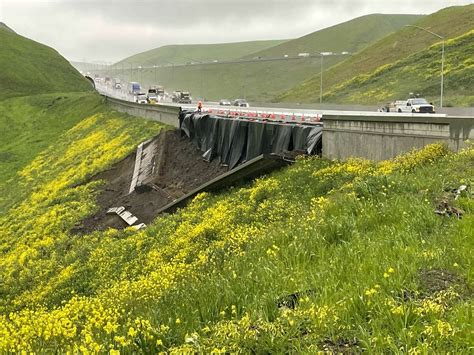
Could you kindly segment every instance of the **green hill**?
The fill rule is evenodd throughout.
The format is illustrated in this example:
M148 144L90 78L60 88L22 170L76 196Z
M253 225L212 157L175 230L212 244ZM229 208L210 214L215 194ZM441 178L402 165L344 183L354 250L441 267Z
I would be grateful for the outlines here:
M257 60L249 62L217 63L205 64L170 66L157 68L127 69L113 68L97 72L102 76L120 77L123 82L136 81L140 82L145 89L154 84L162 84L169 93L175 90L189 90L194 98L205 98L209 100L219 100L223 98L233 98L242 97L254 102L269 102L276 94L289 89L309 76L309 73L314 73L320 71L320 58L291 58L283 60ZM331 66L344 58L341 56L334 56L325 60L325 66Z
M368 74L359 75L334 87L324 95L324 100L332 102L348 102L364 104L382 103L388 101L406 97L408 92L421 93L431 101L440 102L441 43L437 43L424 50L415 53L401 60L380 67ZM461 36L448 40L445 45L444 97L444 106L474 106L474 93L473 89L474 77L474 30Z
M261 51L253 54L250 56L273 57L280 57L284 55L295 56L300 53L341 52L355 53L377 40L384 37L389 34L398 30L405 25L413 23L423 17L422 15L400 15L370 14L314 32L304 36Z
M207 62L236 59L247 55L285 42L285 40L265 40L263 41L256 41L229 43L211 44L170 45L164 46L134 55L116 63L115 67L130 66L146 66L190 63Z
M440 39L424 31L413 28L403 28L395 33L388 35L374 44L335 66L325 71L324 76L324 82L325 92L359 75L368 75L385 65L389 65L405 58L419 51L426 50ZM459 37L472 29L472 20L474 16L474 5L447 8L425 17L413 24L425 28L436 33L444 35L448 39ZM292 89L277 97L277 101L304 102L315 102L319 96L320 75L318 74L296 86ZM406 88L410 86L410 77L404 76L396 79L402 81L407 80ZM432 64L440 59L440 55L435 55ZM371 103L376 103L380 98L374 97ZM413 90L409 90L402 95L404 97ZM456 66L460 63L455 61L451 64ZM433 78L433 87L437 79ZM333 95L332 100L338 100ZM411 85L416 86L414 81Z
M91 90L91 85L72 67L68 61L61 56L58 52L51 48L21 36L4 27L0 27L0 100L10 97L30 95L42 93L59 92L78 92Z
M414 15L385 15L375 14L358 18L308 35L295 40L283 41L247 42L242 43L192 46L166 46L131 57L111 67L107 75L121 77L123 81L138 81L146 87L157 82L165 86L168 91L177 90L190 90L194 97L205 98L209 100L242 97L255 102L269 102L278 94L286 91L320 70L320 57L295 58L299 52L339 51L354 52L389 33L422 17ZM324 64L327 68L344 60L344 56L331 56L324 59ZM137 66L151 66L158 63L158 59L148 60L151 58L166 58L159 63L166 65L155 69L147 68L138 69ZM169 63L186 63L218 60L217 63L187 65L170 65ZM219 61L238 58L239 56L252 61L244 62L238 61L227 63ZM269 47L258 51L255 47L264 45ZM264 60L269 58L278 58L283 60ZM290 58L282 59L286 53ZM135 69L131 69L129 64L135 65ZM250 60L260 56L260 60ZM247 51L246 56L242 47Z
M2 22L0 22L0 30L7 30L7 31L15 33L13 30L4 23Z

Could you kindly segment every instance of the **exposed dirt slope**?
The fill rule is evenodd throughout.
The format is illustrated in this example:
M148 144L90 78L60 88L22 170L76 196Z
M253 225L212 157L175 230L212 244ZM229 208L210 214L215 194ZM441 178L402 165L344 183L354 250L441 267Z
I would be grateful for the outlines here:
M139 219L137 223L149 223L155 218L158 210L167 204L223 173L227 171L227 167L221 166L217 159L209 163L202 159L201 152L197 150L191 141L184 137L177 130L163 132L160 140L158 136L153 139L159 141L159 149L165 150L161 155L163 160L160 164L160 174L156 174L155 179L149 183L155 187L146 191L129 193L134 167L136 153L131 154L110 169L95 176L92 180L104 180L105 184L98 197L97 203L99 210L96 214L85 219L82 224L77 226L73 231L83 233L110 228L123 228L128 225L117 215L107 215L106 212L109 208L123 206Z

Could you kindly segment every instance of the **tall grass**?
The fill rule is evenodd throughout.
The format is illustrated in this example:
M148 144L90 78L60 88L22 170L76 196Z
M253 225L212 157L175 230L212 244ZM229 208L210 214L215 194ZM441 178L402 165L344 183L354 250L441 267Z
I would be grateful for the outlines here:
M313 158L298 160L294 166L240 187L217 194L201 194L186 208L173 215L161 217L141 233L131 230L98 232L78 238L68 233L68 227L93 210L88 184L78 188L82 173L68 186L47 169L49 159L59 160L64 168L81 153L73 151L64 158L49 151L43 152L43 168L25 167L20 176L41 173L42 179L25 202L28 206L49 186L63 186L55 192L63 207L61 211L44 195L41 205L12 210L2 222L2 293L4 297L0 319L0 348L4 351L22 350L47 351L107 351L111 350L154 352L251 352L264 353L333 351L410 352L469 352L472 347L471 318L472 257L473 207L470 195L464 194L455 201L449 191L461 184L472 185L473 148L458 154L449 153L442 145L433 145L388 162L378 164L357 159L342 163ZM433 213L441 199L464 210L464 218L442 217ZM100 128L86 122L75 130L74 140L83 139ZM40 215L55 210L52 227L43 229ZM30 220L29 228L19 228L20 224ZM119 132L107 129L111 138Z

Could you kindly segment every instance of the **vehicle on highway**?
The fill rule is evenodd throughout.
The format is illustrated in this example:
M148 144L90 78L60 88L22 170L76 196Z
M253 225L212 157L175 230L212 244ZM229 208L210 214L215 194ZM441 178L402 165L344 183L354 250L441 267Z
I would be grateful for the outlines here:
M385 104L384 106L379 109L379 111L384 112L412 113L435 113L435 109L432 103L428 103L426 99L417 97L419 98L410 98L406 100L399 100Z
M144 93L140 92L135 95L135 102L141 104L146 104L148 103L147 99L147 95Z
M400 113L402 112L421 113L435 113L435 109L433 105L423 98L411 98L409 99L401 102L397 105L396 106L396 111Z
M172 102L178 103L191 104L192 102L192 100L189 92L181 91L174 91L172 95Z
M135 95L141 92L141 87L139 83L137 82L130 82L128 85L128 93L132 95Z
M234 99L233 106L244 107L249 107L249 106L248 102L244 99L236 99L235 101Z
M157 95L153 93L148 93L147 96L147 102L151 104L159 103L158 102L159 100Z
M165 97L165 91L163 86L159 85L156 86L156 87L158 99L161 100L163 100Z
M224 106L231 106L231 104L230 100L224 99L223 99L219 101L219 105Z

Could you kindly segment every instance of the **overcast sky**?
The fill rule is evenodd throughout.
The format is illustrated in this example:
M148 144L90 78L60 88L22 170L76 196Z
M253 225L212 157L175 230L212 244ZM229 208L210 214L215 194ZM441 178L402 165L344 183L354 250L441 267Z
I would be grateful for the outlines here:
M473 4L473 0L258 0L104 0L100 1L86 0L0 0L0 21L5 23L20 34L53 47L70 60L100 62L98 61L114 62L131 55L167 44L213 43L269 39L294 38L362 15L376 13L429 14L447 6Z

